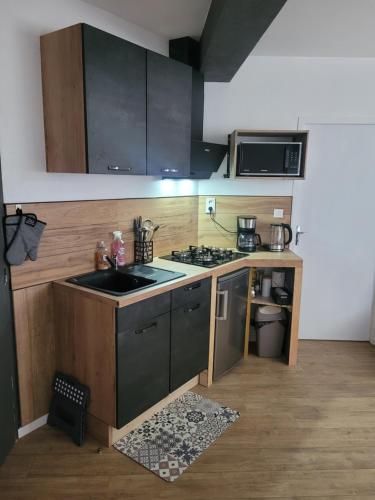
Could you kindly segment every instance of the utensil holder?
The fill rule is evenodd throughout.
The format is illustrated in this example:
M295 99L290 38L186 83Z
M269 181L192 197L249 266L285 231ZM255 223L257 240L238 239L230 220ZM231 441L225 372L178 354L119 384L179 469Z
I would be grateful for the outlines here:
M149 263L153 261L153 241L148 241L144 242L140 241L135 241L134 244L134 258L135 262L144 264Z

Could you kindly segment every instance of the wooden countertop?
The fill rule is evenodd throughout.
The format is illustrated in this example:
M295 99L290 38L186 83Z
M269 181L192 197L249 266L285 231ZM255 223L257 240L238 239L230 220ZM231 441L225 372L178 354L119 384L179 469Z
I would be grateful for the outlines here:
M215 268L208 269L203 267L180 263L158 258L154 259L150 266L162 269L184 273L186 276L165 283L141 290L119 297L79 286L75 284L64 281L60 281L54 282L54 286L60 287L60 286L73 288L84 295L95 299L101 302L110 303L115 307L123 307L173 289L188 283L211 276L216 277L220 276L244 267L287 267L302 268L302 259L290 250L286 250L280 253L268 252L255 252L235 261L221 265Z

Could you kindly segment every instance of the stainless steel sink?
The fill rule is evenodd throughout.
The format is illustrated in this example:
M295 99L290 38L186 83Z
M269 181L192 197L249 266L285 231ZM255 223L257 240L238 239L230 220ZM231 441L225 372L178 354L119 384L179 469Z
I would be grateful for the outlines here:
M113 269L102 271L96 271L67 279L67 282L73 283L77 285L117 296L125 295L144 288L152 286L184 276L184 274L151 267L152 266L135 265L131 266L126 266L120 270Z

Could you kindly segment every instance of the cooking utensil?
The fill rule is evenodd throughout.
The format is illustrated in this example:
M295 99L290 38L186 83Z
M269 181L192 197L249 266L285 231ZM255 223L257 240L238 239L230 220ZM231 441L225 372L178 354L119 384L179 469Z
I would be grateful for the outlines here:
M141 216L134 218L134 227L135 237L136 241L145 242L152 241L154 232L158 230L160 226L156 224L150 219L146 219L143 221Z

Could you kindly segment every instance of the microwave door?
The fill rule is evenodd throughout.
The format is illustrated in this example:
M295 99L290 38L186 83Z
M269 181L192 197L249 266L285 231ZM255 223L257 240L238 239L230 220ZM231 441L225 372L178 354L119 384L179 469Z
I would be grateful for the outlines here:
M242 175L264 176L269 175L274 176L276 175L284 175L285 149L285 144L281 143L240 143L240 157L239 174Z

